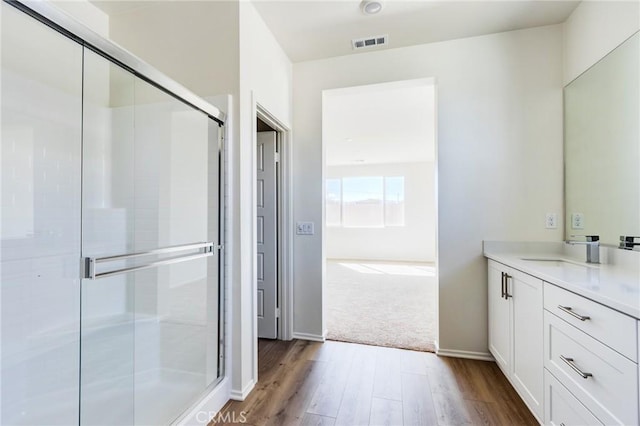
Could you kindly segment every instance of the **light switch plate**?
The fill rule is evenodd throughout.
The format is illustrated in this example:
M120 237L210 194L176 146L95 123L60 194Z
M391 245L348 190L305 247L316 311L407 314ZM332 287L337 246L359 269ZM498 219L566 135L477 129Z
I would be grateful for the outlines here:
M572 219L572 229L584 229L584 217L582 213L573 213L571 217Z
M558 225L557 224L557 214L555 213L547 213L546 216L545 223L545 227L548 229L557 229Z
M297 222L296 225L296 234L299 235L314 235L314 223L312 222Z

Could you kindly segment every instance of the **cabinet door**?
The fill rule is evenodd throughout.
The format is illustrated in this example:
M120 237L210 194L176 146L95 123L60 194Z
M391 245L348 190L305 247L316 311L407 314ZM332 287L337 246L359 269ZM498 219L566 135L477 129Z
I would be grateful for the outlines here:
M503 286L502 273L509 269L502 265L493 261L489 261L488 266L488 299L489 349L495 358L497 363L506 375L509 376L511 368L510 344L510 304L508 300L503 297Z
M515 387L538 420L542 420L543 412L543 296L542 291L543 285L542 281L529 275L515 271L507 281L507 286L512 307L512 332L513 352L512 365L513 371L512 380Z

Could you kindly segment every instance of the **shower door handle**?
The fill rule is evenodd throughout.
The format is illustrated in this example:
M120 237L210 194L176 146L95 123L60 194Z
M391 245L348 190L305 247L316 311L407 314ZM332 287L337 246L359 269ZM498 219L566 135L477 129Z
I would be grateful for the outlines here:
M166 247L142 252L103 257L85 257L83 260L83 277L87 279L97 279L125 273L147 269L163 265L167 265L212 256L215 249L221 249L222 245L217 245L211 242L203 242ZM147 256L166 254L196 249L200 252L176 256L154 261L141 265L129 267L103 272L97 272L97 266L98 264Z

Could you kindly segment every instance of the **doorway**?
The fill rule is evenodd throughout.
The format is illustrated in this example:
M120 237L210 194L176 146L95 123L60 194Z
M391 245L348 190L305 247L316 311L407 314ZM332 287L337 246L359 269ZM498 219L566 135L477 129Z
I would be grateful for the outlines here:
M271 339L290 339L290 309L285 308L291 299L289 286L291 273L290 251L291 245L291 235L287 231L291 210L289 194L290 180L286 177L291 174L286 159L289 154L288 145L288 129L260 106L256 104L255 126L256 156L256 195L255 199L256 225L256 258L257 320L258 338Z
M437 326L437 179L435 85L431 78L330 90L323 92L323 128L325 195L325 220L324 224L326 275L325 295L327 339L434 352Z

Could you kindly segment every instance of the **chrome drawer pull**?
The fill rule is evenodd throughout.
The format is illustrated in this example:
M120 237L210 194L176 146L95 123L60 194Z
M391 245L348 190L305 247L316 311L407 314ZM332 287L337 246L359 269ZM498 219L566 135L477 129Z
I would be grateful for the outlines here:
M576 366L573 358L569 358L565 357L562 355L560 355L560 359L564 361L567 364L576 372L583 378L586 379L593 376L591 373L586 373L581 370Z
M574 312L571 307L567 307L560 305L558 305L558 309L559 309L568 314L582 321L590 320L590 316L586 316L580 315Z
M513 276L512 276L507 273L505 273L505 287L504 298L507 300L512 297L512 295L508 293L508 280L513 278Z

